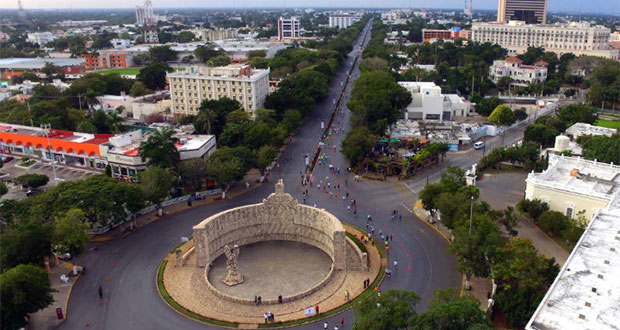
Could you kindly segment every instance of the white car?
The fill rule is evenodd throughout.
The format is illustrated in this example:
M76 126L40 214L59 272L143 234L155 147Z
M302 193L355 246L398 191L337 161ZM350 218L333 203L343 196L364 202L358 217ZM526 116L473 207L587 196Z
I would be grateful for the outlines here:
M486 144L482 141L477 141L479 142L474 143L473 147L475 148L473 149L479 150L477 149L482 149L485 145Z

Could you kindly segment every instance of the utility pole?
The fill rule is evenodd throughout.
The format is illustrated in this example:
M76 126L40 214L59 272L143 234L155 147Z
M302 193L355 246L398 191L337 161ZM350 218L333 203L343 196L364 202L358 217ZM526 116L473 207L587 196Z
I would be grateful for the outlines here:
M55 162L53 154L53 149L52 149L49 137L49 131L51 128L51 124L47 123L48 124L41 124L40 127L42 128L46 138L47 139L48 149L50 156L53 172L55 182L56 181L61 181L61 179L57 177L57 174L55 166Z
M470 211L469 228L469 236L471 236L472 223L473 213L473 202L474 198L475 197L471 196Z

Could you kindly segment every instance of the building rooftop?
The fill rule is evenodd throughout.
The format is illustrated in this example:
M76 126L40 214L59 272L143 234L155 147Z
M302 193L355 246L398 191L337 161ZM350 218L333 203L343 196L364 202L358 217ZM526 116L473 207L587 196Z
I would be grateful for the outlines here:
M584 159L580 157L570 157L552 154L549 157L549 165L547 169L540 173L530 173L526 181L551 188L577 194L585 194L595 198L610 200L620 189L620 166L593 161Z
M565 133L574 137L578 137L584 135L589 135L602 136L600 135L610 136L618 132L616 129L590 125L586 123L575 123L575 124L566 129Z
M45 66L46 62L50 62L55 65L60 67L71 66L77 66L85 64L85 60L81 58L7 58L5 59L0 59L0 69L41 69Z
M616 193L610 203L593 218L527 325L526 330L620 330L619 320L620 310L620 239L620 194Z
M269 69L256 69L244 64L233 64L223 67L217 67L197 66L195 65L188 67L186 71L180 71L166 74L169 77L177 78L194 77L196 78L201 77L216 77L224 79L228 78L237 80L241 79L246 80L255 80L269 74Z

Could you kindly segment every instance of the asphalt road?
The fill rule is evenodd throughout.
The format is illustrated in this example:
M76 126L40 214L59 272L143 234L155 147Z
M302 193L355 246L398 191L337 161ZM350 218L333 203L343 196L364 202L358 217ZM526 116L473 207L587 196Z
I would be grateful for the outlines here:
M192 235L192 226L211 215L232 207L259 202L274 190L275 179L281 177L285 183L285 189L301 202L303 199L300 172L304 167L304 154L313 152L322 133L319 122L327 120L332 109L333 99L337 96L355 57L351 54L330 86L330 94L305 121L295 138L291 142L282 156L282 168L271 173L271 184L266 184L234 199L188 210L158 221L142 228L124 239L101 243L93 243L90 247L98 248L78 257L77 262L86 266L89 271L75 284L69 305L68 318L58 329L82 329L87 321L91 329L213 329L217 328L185 318L166 305L158 295L155 285L156 270L163 257L180 241L180 237ZM410 212L415 196L402 185L385 182L354 182L352 176L346 176L346 163L339 151L340 140L345 134L335 134L334 140L337 150L327 148L328 163L341 168L340 175L330 174L327 166L317 166L313 174L314 187L308 187L309 195L306 202L328 210L344 221L365 227L367 214L372 214L374 218L372 222L377 232L392 233L390 264L397 259L399 264L393 276L382 283L381 290L400 288L416 291L423 299L418 309L424 309L435 289L461 286L461 275L456 271L455 258L447 250L447 243L432 229ZM349 199L355 199L359 208L357 216L347 212L346 203L340 198L345 191L349 193ZM330 176L331 191L338 194L338 199L316 188L316 183L327 176ZM345 328L350 328L353 321L352 311L328 319L331 329L343 315L346 321ZM466 154L454 156L454 161L462 165L476 158ZM334 125L348 126L348 112L343 110ZM392 210L397 210L403 215L403 220L392 220L389 215ZM302 325L299 329L322 329L321 323ZM100 305L97 291L100 284L103 288L103 304ZM437 177L439 169L430 175ZM350 90L350 84L346 93L347 100ZM352 78L359 74L356 68ZM451 155L446 164L453 161ZM334 189L339 183L341 188Z

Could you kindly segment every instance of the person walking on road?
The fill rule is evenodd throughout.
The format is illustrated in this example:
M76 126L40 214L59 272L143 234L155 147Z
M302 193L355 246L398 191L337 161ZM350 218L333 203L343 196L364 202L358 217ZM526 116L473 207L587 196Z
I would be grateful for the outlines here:
M341 317L340 322L342 327L344 327L344 319L345 318Z
M103 295L103 290L101 284L98 289L99 298L102 299Z
M394 265L394 269L397 270L398 262L397 260L394 260L393 265Z
M328 328L328 323L326 322L324 322L323 327L324 330L327 330Z

